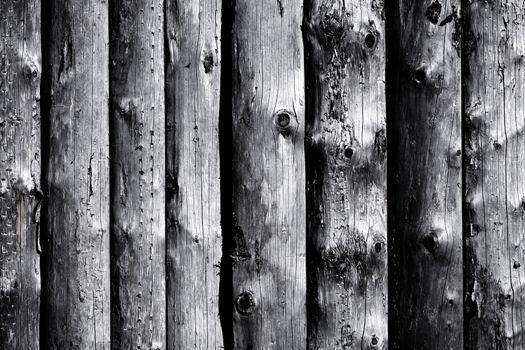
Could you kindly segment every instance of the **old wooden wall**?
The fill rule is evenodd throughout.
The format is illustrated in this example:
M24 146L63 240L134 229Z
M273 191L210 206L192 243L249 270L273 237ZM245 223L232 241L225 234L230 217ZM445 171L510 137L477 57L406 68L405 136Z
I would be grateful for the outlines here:
M525 191L523 130L525 126L525 4L514 0L11 0L0 0L0 349L379 349L525 349Z

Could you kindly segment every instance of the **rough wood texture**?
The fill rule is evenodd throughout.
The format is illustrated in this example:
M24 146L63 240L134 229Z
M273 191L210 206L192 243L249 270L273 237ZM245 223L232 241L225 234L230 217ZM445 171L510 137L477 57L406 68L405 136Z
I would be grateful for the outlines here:
M525 287L524 280L525 227L524 144L523 139L525 103L524 68L525 40L525 9L522 1L474 1L465 5L464 11L465 23L463 40L464 60L463 72L464 76L465 143L466 155L465 208L467 213L465 230L466 238L467 289L466 294L466 315L468 319L466 343L468 349L525 349Z
M165 240L165 128L164 85L164 4L162 0L150 1L116 0L111 3L110 80L111 158L112 188L111 192L112 240L112 348L117 349L166 349Z
M463 349L463 319L461 167L462 163L460 106L461 90L459 0L400 0L387 3L387 91L388 97L389 181L388 185L389 217L389 299L391 303L389 310L389 333L392 349Z
M1 0L0 5L0 348L7 350L39 349L40 297L39 217L40 203L40 83L41 70L40 37L40 0L22 1Z
M334 1L308 0L304 27L307 61L307 147L306 154L308 177L307 193L308 223L309 328L308 337L309 349L387 349L388 333L387 329L386 168L385 60L384 15L382 2Z
M233 57L232 86L233 95L232 138L233 190L231 196L233 203L233 230L228 233L235 244L230 255L233 262L233 295L232 301L234 349L304 349L306 342L305 187L304 138L304 80L302 35L300 27L302 19L302 0L283 0L271 2L255 0L237 0L233 28Z
M168 300L168 349L223 349L223 339L219 317L219 264L222 253L222 239L220 201L219 129L221 11L221 1L176 0L167 2L166 23L168 50L166 79L167 195L168 208L167 250L168 282L167 286Z
M109 349L110 340L109 249L109 187L108 88L108 11L107 4L98 0L58 0L45 3L46 18L52 25L44 46L46 81L46 106L49 102L49 110L45 111L48 136L45 141L48 145L45 178L46 182L47 208L45 223L47 237L45 269L47 318L42 322L46 335L43 339L48 349Z

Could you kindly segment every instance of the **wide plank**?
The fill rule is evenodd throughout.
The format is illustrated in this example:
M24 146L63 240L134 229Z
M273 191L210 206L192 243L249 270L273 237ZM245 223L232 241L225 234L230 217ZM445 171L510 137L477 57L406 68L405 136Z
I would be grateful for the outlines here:
M390 349L463 349L463 276L462 197L461 86L461 43L460 2L456 0L398 0L385 3L387 26L387 111L389 166L388 170L389 288L389 329Z
M525 164L524 154L525 100L525 35L525 8L522 1L477 1L466 4L464 10L463 48L464 100L465 177L466 247L466 349L525 349L525 281L522 276L525 272L525 177L523 171Z
M110 2L110 109L111 141L111 216L112 258L111 263L112 281L112 349L166 349L166 299L165 234L165 123L164 82L164 2L160 0L116 0Z
M0 8L0 348L7 350L39 349L40 301L41 282L40 269L40 241L39 229L41 196L40 177L40 98L41 63L40 0L29 0L25 1L0 1Z
M43 300L46 318L42 320L43 331L42 346L47 349L110 349L109 188L108 57L108 4L98 0L56 0L43 4L44 30L46 34L43 40L43 65L44 69L42 107L45 124L43 142L46 147L43 157L46 206L44 225L46 238L43 277L45 292Z
M304 32L307 63L307 90L306 101L307 139L306 143L308 248L308 349L384 349L388 348L387 281L386 135L385 88L385 45L384 10L381 2L369 1L336 1L308 0L306 4Z
M166 61L166 124L167 210L167 333L168 349L223 349L223 337L219 317L219 267L222 253L221 204L219 150L219 110L221 94L221 1L176 0L167 2L166 15L167 56Z
M232 39L233 46L231 79L232 93L232 176L222 181L232 181L231 199L232 203L232 226L228 233L233 244L229 255L233 263L231 305L234 349L304 349L306 342L306 261L304 126L304 63L301 25L303 13L302 1L296 0L265 1L253 0L239 0L235 3Z

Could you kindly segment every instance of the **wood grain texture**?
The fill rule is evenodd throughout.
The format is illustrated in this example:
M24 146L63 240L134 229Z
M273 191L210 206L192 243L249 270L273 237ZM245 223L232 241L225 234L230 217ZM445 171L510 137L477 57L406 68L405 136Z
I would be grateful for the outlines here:
M306 3L307 8L304 27L307 62L307 177L309 302L308 337L309 349L384 349L388 347L387 312L386 149L384 11L381 1L332 1L311 0Z
M14 1L2 0L0 4L0 348L7 350L39 349L40 294L39 219L41 195L40 188L40 81L41 74L40 31L40 0Z
M389 205L389 325L390 347L396 349L463 349L462 213L461 168L462 164L461 137L461 86L459 2L454 0L441 1L437 0L400 0L387 3L387 72L389 163L388 201Z
M166 99L167 189L168 216L167 241L168 349L223 349L223 339L219 317L219 269L222 252L220 173L219 154L219 120L221 61L220 45L221 35L221 1L176 0L167 3L166 19L167 43Z
M45 256L46 319L42 322L46 336L42 339L47 349L109 349L110 341L109 206L109 180L108 75L108 6L103 0L57 0L45 4L46 22L51 26L44 46L46 81L46 122L48 128L45 142L48 146L45 173L47 204L45 223L47 238Z
M525 7L522 1L473 1L466 4L464 10L465 23L463 41L465 62L463 70L465 91L464 95L466 167L465 197L466 217L466 248L467 280L466 303L467 331L466 344L468 349L525 349L525 282L524 277L525 231L525 177L522 172L525 165L523 133L525 122L525 73L524 69L525 41Z
M152 1L114 0L110 7L110 96L111 152L112 282L112 349L166 349L165 238L165 120L164 85L164 4L162 0Z
M230 255L233 262L233 289L232 302L234 349L304 349L306 341L306 261L304 130L304 60L300 25L303 13L302 1L292 0L271 1L237 0L233 25L233 54L232 89L233 94L232 139L232 173L233 231L228 233L235 244Z

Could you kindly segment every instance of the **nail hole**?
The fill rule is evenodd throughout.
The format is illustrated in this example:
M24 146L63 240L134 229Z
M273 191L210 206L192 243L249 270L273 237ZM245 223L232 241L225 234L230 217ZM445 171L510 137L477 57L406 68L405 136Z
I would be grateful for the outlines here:
M419 84L424 84L426 80L426 73L424 69L420 68L415 71L414 76L415 82Z
M380 242L376 242L378 243L375 243L374 248L376 252L376 253L380 253L380 252L382 248L382 246Z
M372 48L374 46L375 42L375 37L372 33L368 33L365 37L365 44L368 48Z
M346 158L350 159L353 155L353 150L349 147L348 147L344 150L344 154Z
M239 313L240 314L246 316L250 315L254 310L256 305L255 302L252 292L246 291L239 295L236 301L236 308Z

